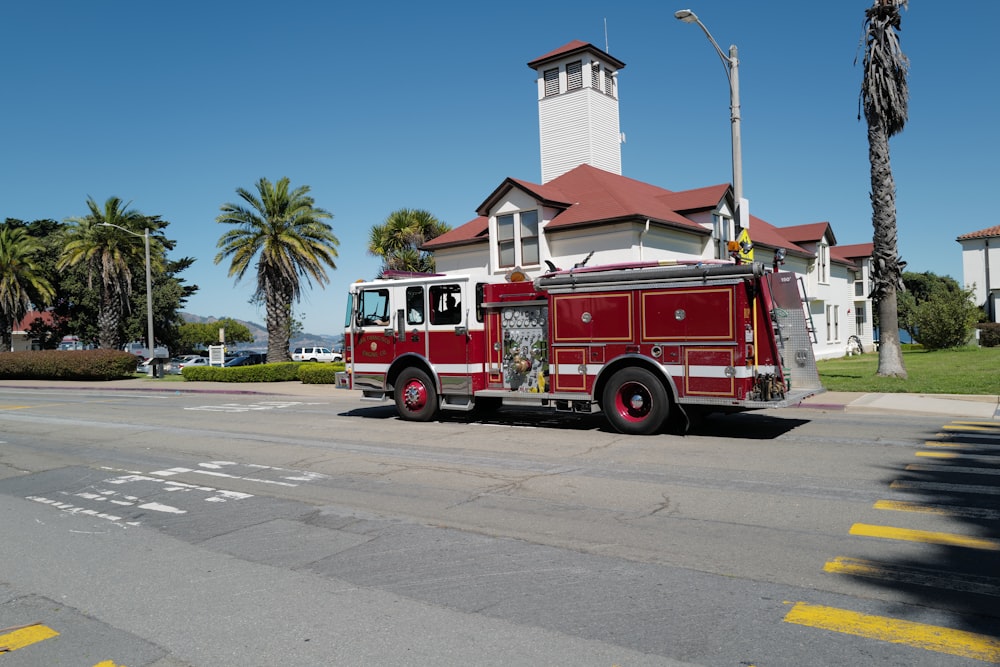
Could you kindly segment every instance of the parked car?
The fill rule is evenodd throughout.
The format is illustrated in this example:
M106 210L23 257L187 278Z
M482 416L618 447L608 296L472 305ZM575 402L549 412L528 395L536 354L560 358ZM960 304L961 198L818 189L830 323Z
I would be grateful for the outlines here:
M225 361L224 366L229 367L253 365L257 365L266 363L267 357L266 353L254 352L242 352Z
M343 355L338 352L334 352L327 348L323 347L298 347L293 350L292 355L292 360L300 362L328 362L342 361Z
M181 374L182 369L186 367L203 366L210 366L208 357L189 355L185 357L170 359L169 368L165 371L172 374Z

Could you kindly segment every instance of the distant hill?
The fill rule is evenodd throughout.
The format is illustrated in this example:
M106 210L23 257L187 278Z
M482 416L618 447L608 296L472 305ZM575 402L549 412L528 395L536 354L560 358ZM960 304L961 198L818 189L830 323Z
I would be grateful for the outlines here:
M303 332L290 341L290 347L313 346L321 346L339 350L343 349L343 334L317 334ZM240 346L250 349L266 349L268 338L266 326L237 318L229 318L242 324L248 328L254 338L254 343ZM227 317L204 316L181 312L180 316L185 322L198 323L209 323L216 322Z

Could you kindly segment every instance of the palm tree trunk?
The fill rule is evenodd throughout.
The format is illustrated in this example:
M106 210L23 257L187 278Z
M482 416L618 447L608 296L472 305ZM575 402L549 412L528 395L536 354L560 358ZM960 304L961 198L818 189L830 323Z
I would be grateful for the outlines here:
M9 352L12 348L12 331L13 323L12 319L5 316L0 315L0 352Z
M122 308L121 301L116 293L108 285L102 285L101 300L98 317L98 341L100 349L119 349L122 345L119 332Z
M871 170L871 200L873 212L874 241L873 260L873 287L872 296L877 305L879 317L879 362L877 375L906 378L907 374L903 363L898 324L897 291L902 286L902 271L897 250L897 233L895 195L895 187L890 160L888 134L883 123L869 119L868 139Z
M292 360L289 353L290 327L290 309L292 298L291 294L281 287L273 284L266 292L266 312L268 340L267 363L278 363Z

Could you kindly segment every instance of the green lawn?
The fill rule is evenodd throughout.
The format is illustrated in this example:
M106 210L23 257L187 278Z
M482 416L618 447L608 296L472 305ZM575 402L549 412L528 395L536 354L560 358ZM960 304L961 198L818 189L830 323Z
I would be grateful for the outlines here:
M879 354L871 353L846 358L819 361L817 365L823 386L829 391L861 392L1000 395L1000 347L986 348L971 347L929 352L917 346L904 346L903 361L908 374L907 380L876 376Z

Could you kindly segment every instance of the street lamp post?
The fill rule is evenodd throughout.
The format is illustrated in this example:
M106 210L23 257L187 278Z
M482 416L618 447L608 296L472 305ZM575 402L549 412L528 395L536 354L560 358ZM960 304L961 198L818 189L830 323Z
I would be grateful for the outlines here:
M742 158L740 127L741 118L739 94L739 69L738 51L735 44L730 46L728 56L721 48L706 27L691 9L685 9L674 12L675 18L683 22L697 24L703 31L721 59L725 67L730 86L731 125L732 139L732 163L734 198L737 209L737 219L741 227L749 227L749 220L748 211L744 211L743 196Z
M102 226L113 227L136 237L144 238L145 260L146 292L147 306L147 335L148 337L147 348L150 359L155 359L155 345L153 322L152 287L149 229L145 228L143 234L139 234L121 226L106 222L102 222Z

